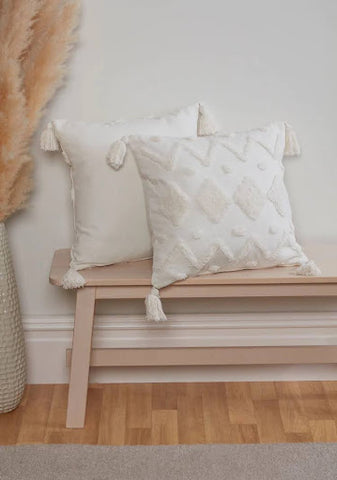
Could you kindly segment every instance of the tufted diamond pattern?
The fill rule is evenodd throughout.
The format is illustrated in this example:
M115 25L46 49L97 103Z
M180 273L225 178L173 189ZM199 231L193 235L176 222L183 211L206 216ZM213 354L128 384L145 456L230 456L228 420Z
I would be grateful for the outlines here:
M234 196L234 200L246 215L254 220L257 219L263 208L265 204L266 200L265 196L263 194L252 179L248 177L244 177L239 185L235 191Z
M285 143L285 124L279 121L264 128L242 133L187 139L160 137L154 140L150 137L132 136L123 139L127 146L127 156L133 156L137 163L144 185L149 221L153 238L153 286L160 288L189 276L226 271L298 264L307 259L295 239L288 196L283 179L283 166L282 161Z
M218 187L216 183L211 179L205 179L201 185L197 196L197 200L202 210L207 216L211 222L219 223L223 216L224 210L228 208L231 202L231 200L227 197L222 188Z
M158 198L158 202L153 206L153 211L157 211L158 214L165 217L175 226L179 226L183 220L189 208L189 199L188 197L177 184L157 181L149 181L150 185L149 188L156 190L159 188L161 192L160 198Z

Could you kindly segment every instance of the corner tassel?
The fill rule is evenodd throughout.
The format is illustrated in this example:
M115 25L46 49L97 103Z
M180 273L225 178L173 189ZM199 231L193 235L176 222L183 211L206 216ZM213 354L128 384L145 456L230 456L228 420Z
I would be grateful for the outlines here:
M84 278L79 272L72 268L69 268L69 269L63 277L62 284L63 288L66 289L75 289L79 288L84 287L84 286L86 282Z
M214 134L218 132L218 128L215 122L215 121L207 109L204 104L199 104L199 108L198 129L198 136L203 136L210 135Z
M115 170L117 170L121 168L121 167L124 163L124 159L126 152L126 144L121 140L117 140L112 144L106 157L107 164L113 168Z
M45 130L42 132L40 140L40 146L42 150L49 151L58 151L59 149L59 144L57 138L56 139L54 128L52 122L49 122Z
M153 287L150 294L146 297L145 301L146 311L146 319L149 321L159 322L168 320L162 308L162 305L158 289Z
M321 272L319 268L315 263L314 261L310 260L300 265L296 270L296 275L309 276L320 276Z
M285 142L284 155L287 156L296 156L301 154L301 150L296 134L294 130L289 124L285 122Z

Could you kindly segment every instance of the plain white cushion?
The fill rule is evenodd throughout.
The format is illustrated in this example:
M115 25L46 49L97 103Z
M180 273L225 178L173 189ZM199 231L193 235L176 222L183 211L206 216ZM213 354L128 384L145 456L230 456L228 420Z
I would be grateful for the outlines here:
M143 118L134 120L106 123L90 123L79 121L57 120L52 122L54 133L61 147L66 161L69 165L72 183L72 197L74 209L74 221L75 237L71 250L71 267L77 270L92 266L105 265L118 262L148 258L152 253L151 241L146 216L142 184L135 163L130 160L120 171L115 171L107 165L106 158L110 145L117 139L128 134L161 135L177 137L196 136L198 131L199 107L198 103L165 116L154 118Z
M283 178L284 170L282 161L284 153L286 124L279 121L264 128L241 133L194 138L182 138L130 136L121 139L127 145L124 168L129 170L136 159L143 182L153 240L153 272L152 283L157 288L161 288L175 281L202 274L245 269L252 269L286 265L303 264L307 259L295 238L290 204Z

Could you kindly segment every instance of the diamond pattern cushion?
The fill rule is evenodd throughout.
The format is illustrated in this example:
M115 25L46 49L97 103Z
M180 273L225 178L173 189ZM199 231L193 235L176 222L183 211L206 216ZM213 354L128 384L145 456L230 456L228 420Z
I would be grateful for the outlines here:
M285 150L287 125L282 121L263 128L241 133L195 138L181 138L130 136L121 139L127 145L125 163L136 161L142 178L153 244L153 286L159 289L175 281L202 274L236 270L262 268L275 266L303 264L307 259L295 238L290 204L283 178L284 169L282 161Z

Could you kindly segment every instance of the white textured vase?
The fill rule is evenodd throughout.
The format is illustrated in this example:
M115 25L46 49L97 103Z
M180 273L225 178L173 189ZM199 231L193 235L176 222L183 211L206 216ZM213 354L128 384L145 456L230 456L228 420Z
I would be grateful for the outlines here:
M26 365L24 339L17 288L7 236L5 224L0 222L0 413L8 412L16 408L19 404L22 398L26 381Z

